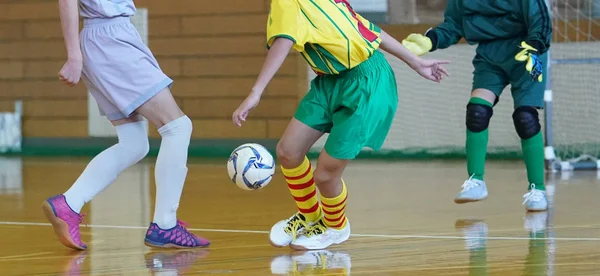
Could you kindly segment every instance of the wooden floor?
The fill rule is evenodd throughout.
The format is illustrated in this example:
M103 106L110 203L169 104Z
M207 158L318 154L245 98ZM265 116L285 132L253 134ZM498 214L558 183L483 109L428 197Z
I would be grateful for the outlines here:
M47 197L65 191L86 165L86 159L0 159L0 275L273 275L569 275L600 275L600 182L596 172L577 172L570 175L559 175L548 185L553 197L553 207L549 212L526 214L522 205L522 196L526 189L524 168L520 162L489 163L486 178L490 194L486 202L458 205L452 202L466 176L464 162L449 161L396 163L368 161L354 162L347 170L345 176L350 195L347 213L352 226L353 236L344 244L322 252L296 253L287 248L277 249L269 246L267 232L273 223L294 213L294 204L279 174L266 189L252 192L240 190L227 179L225 160L210 161L192 160L179 212L180 218L190 224L195 233L211 239L211 249L195 251L156 251L144 246L143 237L152 214L154 189L152 160L135 166L122 174L116 182L85 207L87 228L82 226L82 236L89 246L88 252L75 252L65 248L58 242L40 210L40 203Z

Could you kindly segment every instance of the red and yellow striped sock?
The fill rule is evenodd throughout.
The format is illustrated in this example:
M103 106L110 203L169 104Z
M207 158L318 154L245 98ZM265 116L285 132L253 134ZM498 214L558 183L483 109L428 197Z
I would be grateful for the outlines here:
M290 191L296 202L299 212L306 217L307 222L316 222L322 217L321 208L316 193L316 186L314 182L312 166L307 157L305 157L303 162L298 168L288 169L282 167L282 171L285 177Z
M321 195L321 199L322 207L324 215L324 223L328 226L335 229L341 229L345 227L347 223L347 220L345 214L345 210L347 198L347 192L346 185L342 179L342 193L334 198L327 198Z

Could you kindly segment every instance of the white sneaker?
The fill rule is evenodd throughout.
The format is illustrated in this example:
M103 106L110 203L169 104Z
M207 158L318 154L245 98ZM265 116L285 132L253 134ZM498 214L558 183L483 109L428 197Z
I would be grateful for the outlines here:
M350 255L342 252L332 252L325 250L321 250L317 251L308 251L297 254L284 255L274 258L271 262L271 270L272 274L281 275L350 275L351 263L351 259Z
M473 176L472 176L463 183L461 192L458 193L454 199L455 203L459 204L480 201L486 199L488 195L486 184L483 180L473 179Z
M526 206L526 211L546 211L548 207L548 202L546 196L546 192L535 188L535 184L532 183L530 187L530 191L523 196L524 200L522 204Z
M287 220L282 220L273 225L270 231L270 241L273 246L278 247L282 247L287 246L301 234L301 231L309 225L306 221L305 217L299 212L286 219Z
M465 248L468 250L472 250L485 248L488 235L488 226L486 222L482 220L478 220L458 219L455 224L455 228L462 230L463 236L465 239Z
M291 242L291 248L298 250L318 250L325 249L330 246L335 244L339 244L349 239L351 231L349 221L347 221L346 226L340 230L326 226L322 219L314 225L307 227L304 232L303 235L298 237L295 241Z

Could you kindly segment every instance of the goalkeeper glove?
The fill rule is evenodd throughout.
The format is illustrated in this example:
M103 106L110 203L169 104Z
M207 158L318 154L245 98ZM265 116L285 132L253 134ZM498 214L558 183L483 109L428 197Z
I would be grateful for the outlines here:
M520 45L521 51L515 56L515 60L523 62L527 62L525 66L527 71L531 77L535 81L542 82L543 78L542 71L543 73L543 66L536 52L538 51L534 47L530 46L527 42L523 41Z
M414 33L409 35L406 39L402 40L402 45L415 55L420 56L424 55L424 54L429 52L433 47L432 41L429 37L419 34Z

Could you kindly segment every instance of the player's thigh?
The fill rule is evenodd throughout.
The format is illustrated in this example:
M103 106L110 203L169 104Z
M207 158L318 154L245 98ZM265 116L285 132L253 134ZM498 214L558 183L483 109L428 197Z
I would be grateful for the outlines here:
M169 89L164 87L164 89L144 103L136 110L136 114L137 113L143 116L154 125L159 128L168 123L185 115L176 102Z
M94 27L85 26L81 33L81 45L83 56L83 67L86 77L97 89L126 119L135 114L141 114L157 127L161 126L184 115L175 102L168 88L173 82L161 69L153 55L140 38L132 24L115 24L106 26ZM125 118L113 118L112 113L106 113L110 121L123 119Z
M294 118L313 129L322 132L329 132L332 127L332 121L329 95L331 92L330 82L331 84L331 78L320 76L312 80L310 89L300 102L294 115Z
M309 126L295 118L292 118L277 145L276 152L279 159L290 161L301 161L308 152L313 144L321 137L322 137L324 133Z
M326 94L320 83L321 82L318 77L311 84L311 89L300 102L294 116L289 123L277 146L277 154L280 159L286 159L293 160L301 158L305 155L313 144L326 132L331 131L332 123L330 113L327 107L328 104Z
M395 83L385 81L370 84L367 80L366 82L355 82L363 87L357 87L359 93L371 90L367 97L363 97L360 104L354 108L344 106L338 107L333 115L333 126L325 145L325 149L329 155L335 158L345 160L354 159L364 147L368 147L378 151L382 146L388 134L395 116L398 104L397 89Z
M491 104L493 104L493 105L497 103L498 98L495 93L487 89L481 88L480 88L473 90L471 93L471 98L479 98L485 100Z
M474 70L473 74L472 97L479 97L487 100L492 103L496 103L505 87L510 83L507 75L498 67L485 60L478 55L473 59ZM492 95L486 92L492 92Z
M540 60L544 65L542 82L534 81L526 70L525 67L525 63L521 62L515 62L513 70L511 70L511 91L513 98L515 108L522 106L530 106L540 108L544 108L544 95L546 87L546 78L547 78L545 65L547 61L547 55L545 54L540 56Z

